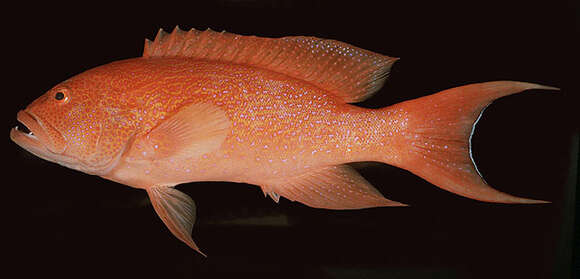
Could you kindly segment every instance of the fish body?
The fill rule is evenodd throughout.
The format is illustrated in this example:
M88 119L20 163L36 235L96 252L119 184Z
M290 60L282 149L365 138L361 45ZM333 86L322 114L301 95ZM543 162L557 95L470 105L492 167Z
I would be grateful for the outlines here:
M405 128L405 113L391 109L387 110L370 110L345 103L328 92L301 80L290 78L268 70L231 64L174 58L134 59L111 64L111 68L126 71L133 68L143 72L134 76L139 79L150 78L156 81L149 86L135 89L122 88L119 92L128 92L120 99L129 101L122 110L134 110L127 121L144 119L128 125L136 129L136 142L110 174L110 178L135 187L154 185L174 185L192 181L235 181L256 184L256 177L275 177L294 176L310 169L356 161L388 161L395 164L397 157L392 140ZM147 146L146 139L147 133L161 121L183 105L210 104L223 112L228 121L224 123L229 131L220 148L208 154L171 160L146 160L158 151L166 148L171 149L171 142L160 142Z
M272 39L196 30L185 32L177 28L170 36L161 31L153 42L146 41L143 57L118 61L89 70L60 83L17 114L22 125L11 130L11 139L37 156L83 172L97 175L129 186L146 190L157 213L173 234L195 250L200 251L191 236L195 215L195 205L192 199L172 186L195 181L229 181L257 185L277 203L281 196L316 208L347 209L405 205L387 199L345 162L376 161L407 169L437 186L460 195L484 201L510 203L537 203L542 201L516 197L494 190L483 181L471 157L470 138L475 125L484 108L497 98L529 89L555 89L550 87L521 82L502 81L468 85L380 109L368 109L349 104L364 100L380 89L392 65L398 59L363 50L344 43L310 37L288 37Z

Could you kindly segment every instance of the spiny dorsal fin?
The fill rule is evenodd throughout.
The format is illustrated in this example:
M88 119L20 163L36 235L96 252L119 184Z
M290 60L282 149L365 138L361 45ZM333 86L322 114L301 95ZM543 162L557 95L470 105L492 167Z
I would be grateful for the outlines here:
M399 59L367 51L339 41L300 36L276 38L264 38L253 36L245 36L224 32L190 30L186 32L176 27L173 32L169 34L160 29L154 41L145 40L143 58L164 57L185 57L235 63L258 67L281 73L307 81L319 87L327 90L349 103L359 102L365 100L382 87L393 63Z

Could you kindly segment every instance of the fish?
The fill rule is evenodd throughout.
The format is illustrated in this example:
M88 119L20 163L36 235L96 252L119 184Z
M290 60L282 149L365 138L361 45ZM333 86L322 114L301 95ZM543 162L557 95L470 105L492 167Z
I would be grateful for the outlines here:
M532 204L548 201L519 197L494 189L486 183L473 160L471 140L475 127L485 108L496 99L527 90L559 90L554 87L519 81L495 81L464 85L381 108L364 108L354 104L368 99L380 90L398 58L375 53L340 41L304 36L268 38L213 31L183 30L177 27L170 33L160 29L153 41L146 39L142 56L113 62L90 69L59 83L17 113L18 125L10 130L10 139L34 155L66 167L146 191L156 213L174 236L205 257L192 236L196 215L196 205L188 195L176 189L176 185L202 181L222 181L255 185L277 203L283 198L315 208L344 210L408 205L387 198L359 174L349 163L358 162L378 162L402 168L440 188L464 197L486 202Z

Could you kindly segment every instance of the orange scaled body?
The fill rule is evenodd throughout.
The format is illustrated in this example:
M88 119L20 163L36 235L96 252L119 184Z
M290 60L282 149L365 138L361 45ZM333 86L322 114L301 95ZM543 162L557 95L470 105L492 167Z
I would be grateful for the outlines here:
M129 100L124 110L137 109L131 119L143 118L143 121L135 121L137 142L111 174L111 178L135 187L147 187L151 185L173 185L191 181L235 181L258 184L266 177L273 178L292 177L313 168L355 161L386 161L396 164L397 156L392 142L394 135L404 131L406 113L397 111L370 110L346 104L331 94L306 82L290 78L271 71L236 65L187 59L161 58L147 60L141 59L127 60L108 65L103 68L115 74L115 69L134 72L141 79L151 78L156 81L145 88L121 89L129 95L120 98ZM162 150L173 150L175 138L167 138L152 144L143 143L148 132L172 112L185 104L211 104L224 112L227 119L228 134L219 148L210 153L178 160L146 160ZM143 148L148 145L155 148L148 150Z
M156 211L173 234L191 247L199 251L191 236L195 215L195 206L192 200L172 186L193 181L230 181L258 185L277 202L281 196L314 207L333 209L348 209L404 205L387 199L345 163L360 161L377 161L407 169L442 188L464 196L484 201L511 203L533 203L542 201L520 198L494 190L483 181L471 159L469 138L481 112L494 99L528 89L555 89L529 83L504 81L469 85L381 109L367 109L348 104L365 99L381 88L391 66L397 59L370 52L339 42L308 37L289 37L274 39L241 36L225 33L191 31L187 33L177 29L170 35L161 32L153 43L147 40L143 57L115 62L89 70L57 85L18 114L18 119L23 125L11 130L11 138L22 147L42 158L134 187L146 189Z

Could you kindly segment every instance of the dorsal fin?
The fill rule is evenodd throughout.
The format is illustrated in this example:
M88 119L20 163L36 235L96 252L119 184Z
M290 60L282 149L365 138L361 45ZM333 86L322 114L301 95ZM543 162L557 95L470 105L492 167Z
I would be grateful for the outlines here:
M215 32L211 30L201 31L193 29L184 32L177 27L169 34L160 29L154 41L145 40L143 58L164 57L186 57L234 63L258 67L285 74L295 78L307 81L336 95L348 103L361 102L380 89L389 73L391 66L398 58L390 57L364 50L342 42L312 37L301 37L264 38L253 36L245 36L224 32Z

